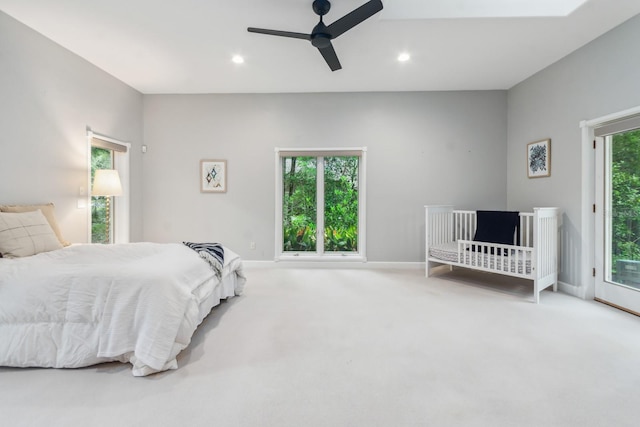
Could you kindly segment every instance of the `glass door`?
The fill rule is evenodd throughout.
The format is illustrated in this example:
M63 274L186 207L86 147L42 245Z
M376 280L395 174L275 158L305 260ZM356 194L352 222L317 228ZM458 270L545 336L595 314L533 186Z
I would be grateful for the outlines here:
M595 293L596 299L601 301L635 313L640 313L640 128L598 137L596 142L597 158L600 170L596 189L600 200L595 205L605 207L598 211L596 237L596 284Z

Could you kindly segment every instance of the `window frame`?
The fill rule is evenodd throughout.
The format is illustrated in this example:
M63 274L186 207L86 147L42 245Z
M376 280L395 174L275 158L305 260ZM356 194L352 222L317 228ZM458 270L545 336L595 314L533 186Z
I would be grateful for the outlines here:
M119 174L123 191L123 194L112 200L112 218L113 224L112 229L113 243L129 243L130 239L130 159L131 143L119 140L93 132L89 127L87 130L87 157L88 163L86 200L87 212L87 218L88 242L92 241L91 197L91 148L96 145L93 140L95 139L118 145L122 147L122 151L117 151L113 150L113 168L117 170Z
M350 148L275 148L275 184L276 188L275 209L275 261L341 261L366 262L366 159L367 147ZM318 193L316 199L318 217L317 228L317 250L313 252L283 251L283 178L282 174L284 157L313 157L320 158L336 156L359 156L358 173L358 251L353 253L341 252L324 252L324 161L318 161L316 174L318 178L317 187Z

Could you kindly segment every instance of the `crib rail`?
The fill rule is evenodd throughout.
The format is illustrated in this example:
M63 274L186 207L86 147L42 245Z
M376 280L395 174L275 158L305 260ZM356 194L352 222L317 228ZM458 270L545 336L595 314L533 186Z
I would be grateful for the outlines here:
M425 211L426 237L426 241L428 246L445 243L453 241L453 226L454 222L453 211L453 207L449 206L431 206Z
M467 240L458 240L458 265L464 267L485 271L502 273L517 277L528 278L532 275L532 261L534 258L534 248L530 247L489 243L479 242Z
M463 240L472 240L475 234L477 226L477 220L475 211L467 211L457 210L453 211L454 225L454 241Z

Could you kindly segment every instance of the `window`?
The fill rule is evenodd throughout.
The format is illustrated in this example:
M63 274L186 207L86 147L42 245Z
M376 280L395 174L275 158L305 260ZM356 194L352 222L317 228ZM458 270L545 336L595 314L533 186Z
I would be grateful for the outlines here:
M122 196L108 198L101 196L93 197L90 190L89 233L91 243L125 243L129 241L129 152L130 144L107 137L96 134L88 130L90 171L89 180L89 189L93 189L93 183L96 169L112 169L117 170L122 186Z
M107 197L99 196L91 196L91 243L112 243L113 215L111 204L107 202ZM93 188L95 171L101 169L113 169L113 151L108 149L92 146L91 149L91 188Z
M281 260L288 259L332 259L365 261L365 160L366 148L357 149L303 150L298 149L292 150L276 149L277 172L276 179L276 258Z

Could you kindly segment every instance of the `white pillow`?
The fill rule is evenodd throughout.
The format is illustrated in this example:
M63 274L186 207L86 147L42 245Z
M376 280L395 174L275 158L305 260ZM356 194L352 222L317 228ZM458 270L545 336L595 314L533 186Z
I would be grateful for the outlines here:
M53 203L47 203L45 204L17 205L0 205L0 212L4 212L19 213L35 211L40 209L52 228L58 239L63 246L69 246L70 244L63 237L54 213L55 207Z
M4 257L9 258L29 256L44 252L62 248L62 246L46 218L40 210L21 213L10 213L0 212L0 252Z

